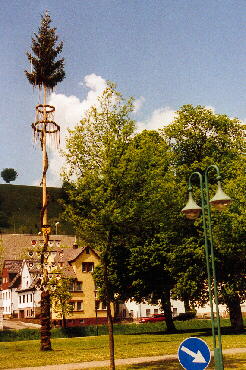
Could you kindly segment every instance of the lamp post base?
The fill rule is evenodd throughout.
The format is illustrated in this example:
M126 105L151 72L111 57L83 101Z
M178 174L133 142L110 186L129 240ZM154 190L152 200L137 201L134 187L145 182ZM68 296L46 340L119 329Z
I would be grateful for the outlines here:
M215 348L214 351L214 355L215 369L218 370L224 370L223 361L222 351L221 348Z

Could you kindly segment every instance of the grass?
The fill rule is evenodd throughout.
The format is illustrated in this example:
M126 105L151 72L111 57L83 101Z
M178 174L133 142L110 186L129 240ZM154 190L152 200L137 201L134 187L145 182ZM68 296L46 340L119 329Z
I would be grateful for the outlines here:
M4 342L0 343L0 369L23 367L41 366L64 363L80 362L98 360L108 360L108 335L103 335L98 337L70 338L60 339L62 338L56 338L52 340L53 351L44 353L40 357L39 341L35 340L30 341L8 342ZM186 338L190 336L197 336L206 341L211 349L212 345L212 339L208 331L200 330L202 331L186 332L175 334L159 334L161 333L141 334L115 335L115 358L124 358L172 354L176 354L180 343ZM227 334L223 336L223 348L228 348L245 347L245 335L235 335ZM144 365L132 365L133 367L125 367L125 369L141 369ZM233 363L239 356L230 356L229 360ZM177 362L169 361L170 365L177 369ZM156 369L163 368L163 364L156 364ZM246 358L240 355L240 361Z
M137 323L127 324L114 324L114 334L134 334L155 333L164 334L166 331L166 325L164 322L158 323L136 324ZM61 338L68 337L66 338L77 337L92 336L96 335L96 326L82 326L78 327L74 327L65 329L58 328L56 329L52 329L52 338ZM39 329L23 329L21 330L8 330L0 331L0 342L39 339L40 335ZM183 322L176 321L175 324L179 332L190 333L199 331L204 332L204 335L210 335L211 331L211 320L194 320L196 319ZM225 334L232 332L229 327L230 323L229 319L221 319L222 332ZM107 334L107 327L104 325L98 325L98 334L103 335Z
M167 360L165 361L159 361L147 363L137 364L125 366L117 366L117 370L142 370L147 368L148 369L157 370L161 369L176 370L183 369L183 367L176 361L178 360ZM226 370L230 369L245 370L246 366L246 354L244 353L245 354L229 355L225 355L224 358L224 369ZM214 369L214 363L213 358L207 368L210 369ZM93 370L108 370L108 367L98 368L90 369Z

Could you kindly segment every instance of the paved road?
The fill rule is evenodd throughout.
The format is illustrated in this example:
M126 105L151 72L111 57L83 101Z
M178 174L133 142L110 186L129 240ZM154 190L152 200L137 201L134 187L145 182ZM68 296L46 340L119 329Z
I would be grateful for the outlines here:
M16 320L10 320L4 319L3 322L3 328L6 329L13 329L17 330L27 328L40 328L40 325L38 324L29 323L23 322Z
M66 364L52 365L37 367L29 367L14 369L5 369L8 370L68 370L89 369L93 369L103 367L109 367L109 361L92 361L90 362L74 363ZM149 363L153 363L158 362L168 360L173 360L177 359L177 355L167 355L163 356L156 356L136 358L121 359L117 359L115 362L117 366L124 365L140 364ZM232 349L227 349L223 350L223 354L229 354L246 353L246 348L234 348ZM213 350L212 352L211 351L213 357Z

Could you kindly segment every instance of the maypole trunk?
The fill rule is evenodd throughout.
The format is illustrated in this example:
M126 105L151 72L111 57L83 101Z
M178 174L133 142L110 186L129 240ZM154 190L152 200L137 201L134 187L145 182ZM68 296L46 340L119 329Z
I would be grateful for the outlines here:
M47 270L44 266L44 256L48 249L49 236L48 232L44 232L44 226L48 226L48 212L47 208L48 204L47 195L47 186L46 175L48 168L48 162L46 140L46 124L47 120L46 105L46 88L44 85L44 93L43 116L43 121L42 140L43 164L42 187L42 193L43 197L42 201L41 220L41 227L43 230L44 245L41 254L41 263L43 274L43 280L41 298L41 314L40 319L41 329L40 333L41 349L43 351L48 351L52 350L51 342L50 338L51 334L51 327L50 323L51 319L50 314L51 309L50 298L50 294L47 288L48 278L48 274Z
M43 166L42 167L43 171L42 180L42 192L43 196L42 203L42 217L41 222L42 222L41 226L49 224L48 223L48 219L47 202L48 204L47 197L47 180L46 175L48 168L47 144L46 141L47 137L46 130L47 115L46 110L46 86L44 86L44 94L43 115L43 121L42 142L42 151L43 155L42 162Z

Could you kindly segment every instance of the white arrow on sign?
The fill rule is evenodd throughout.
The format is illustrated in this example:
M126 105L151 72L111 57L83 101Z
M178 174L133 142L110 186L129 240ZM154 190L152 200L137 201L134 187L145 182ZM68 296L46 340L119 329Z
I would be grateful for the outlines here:
M183 351L194 358L192 362L195 363L205 363L207 362L200 351L199 349L196 354L195 352L194 352L187 348L188 347L182 346L181 349Z

